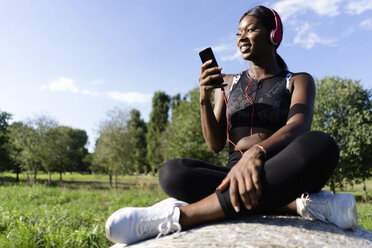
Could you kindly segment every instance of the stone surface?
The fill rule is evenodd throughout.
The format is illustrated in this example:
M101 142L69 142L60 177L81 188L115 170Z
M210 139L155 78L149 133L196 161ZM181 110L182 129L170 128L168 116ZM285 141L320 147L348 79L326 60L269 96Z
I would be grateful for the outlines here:
M204 225L176 234L170 235L156 239L147 240L130 246L134 248L151 247L149 248L172 247L192 247L196 248L211 247L235 247L258 248L305 247L307 248L330 247L350 247L362 248L367 247L372 248L372 232L361 227L356 228L354 231L344 231L331 224L327 224L319 221L314 221L295 216L252 216L241 219L211 223ZM126 247L118 244L111 247L114 248Z

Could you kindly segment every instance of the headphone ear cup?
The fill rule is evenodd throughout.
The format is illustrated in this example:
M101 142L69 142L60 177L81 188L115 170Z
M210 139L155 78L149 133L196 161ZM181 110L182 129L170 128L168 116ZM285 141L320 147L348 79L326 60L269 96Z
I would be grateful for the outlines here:
M272 10L274 9L269 8L272 12L274 16L275 20L275 29L271 30L270 35L270 42L274 45L278 45L280 44L282 40L282 36L281 21L279 16L276 11Z
M276 43L275 34L275 30L273 30L275 29L271 30L270 35L270 42L274 45L278 45L277 41Z
M271 30L270 35L270 42L274 45L279 45L281 43L282 39L282 34L280 31L279 33L277 29L273 30L275 29Z

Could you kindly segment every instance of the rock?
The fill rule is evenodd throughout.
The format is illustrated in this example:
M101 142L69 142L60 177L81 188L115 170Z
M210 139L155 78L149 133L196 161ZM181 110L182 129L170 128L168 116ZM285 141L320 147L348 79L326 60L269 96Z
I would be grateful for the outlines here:
M295 216L253 216L234 220L210 223L176 234L170 235L156 239L147 240L130 246L132 248L142 248L187 247L199 248L206 247L235 247L258 248L307 247L305 248L332 247L362 248L367 247L372 248L372 232L362 227L358 227L354 230L342 230L331 224L310 220ZM120 248L125 246L117 244L110 248Z

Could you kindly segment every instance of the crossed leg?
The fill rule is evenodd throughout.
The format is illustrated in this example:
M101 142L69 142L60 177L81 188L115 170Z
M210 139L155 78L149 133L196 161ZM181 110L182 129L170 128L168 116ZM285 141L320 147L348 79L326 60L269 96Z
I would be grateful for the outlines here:
M262 196L257 206L251 210L243 209L237 214L230 203L229 188L222 192L214 192L216 188L228 173L229 168L210 164L191 159L176 159L168 161L162 168L159 175L160 184L167 195L192 204L180 207L180 223L183 228L188 228L204 222L233 217L239 215L273 212L279 209L296 213L296 206L295 199L305 192L318 192L324 185L331 175L338 162L339 151L337 145L330 136L320 132L308 132L297 138L280 152L266 161L261 174Z

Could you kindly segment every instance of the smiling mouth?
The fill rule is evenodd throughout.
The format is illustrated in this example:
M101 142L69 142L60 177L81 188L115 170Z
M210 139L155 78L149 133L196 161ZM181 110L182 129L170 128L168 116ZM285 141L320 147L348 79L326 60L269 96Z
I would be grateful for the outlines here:
M251 45L248 44L244 44L240 46L240 50L241 52L245 52L251 48Z

